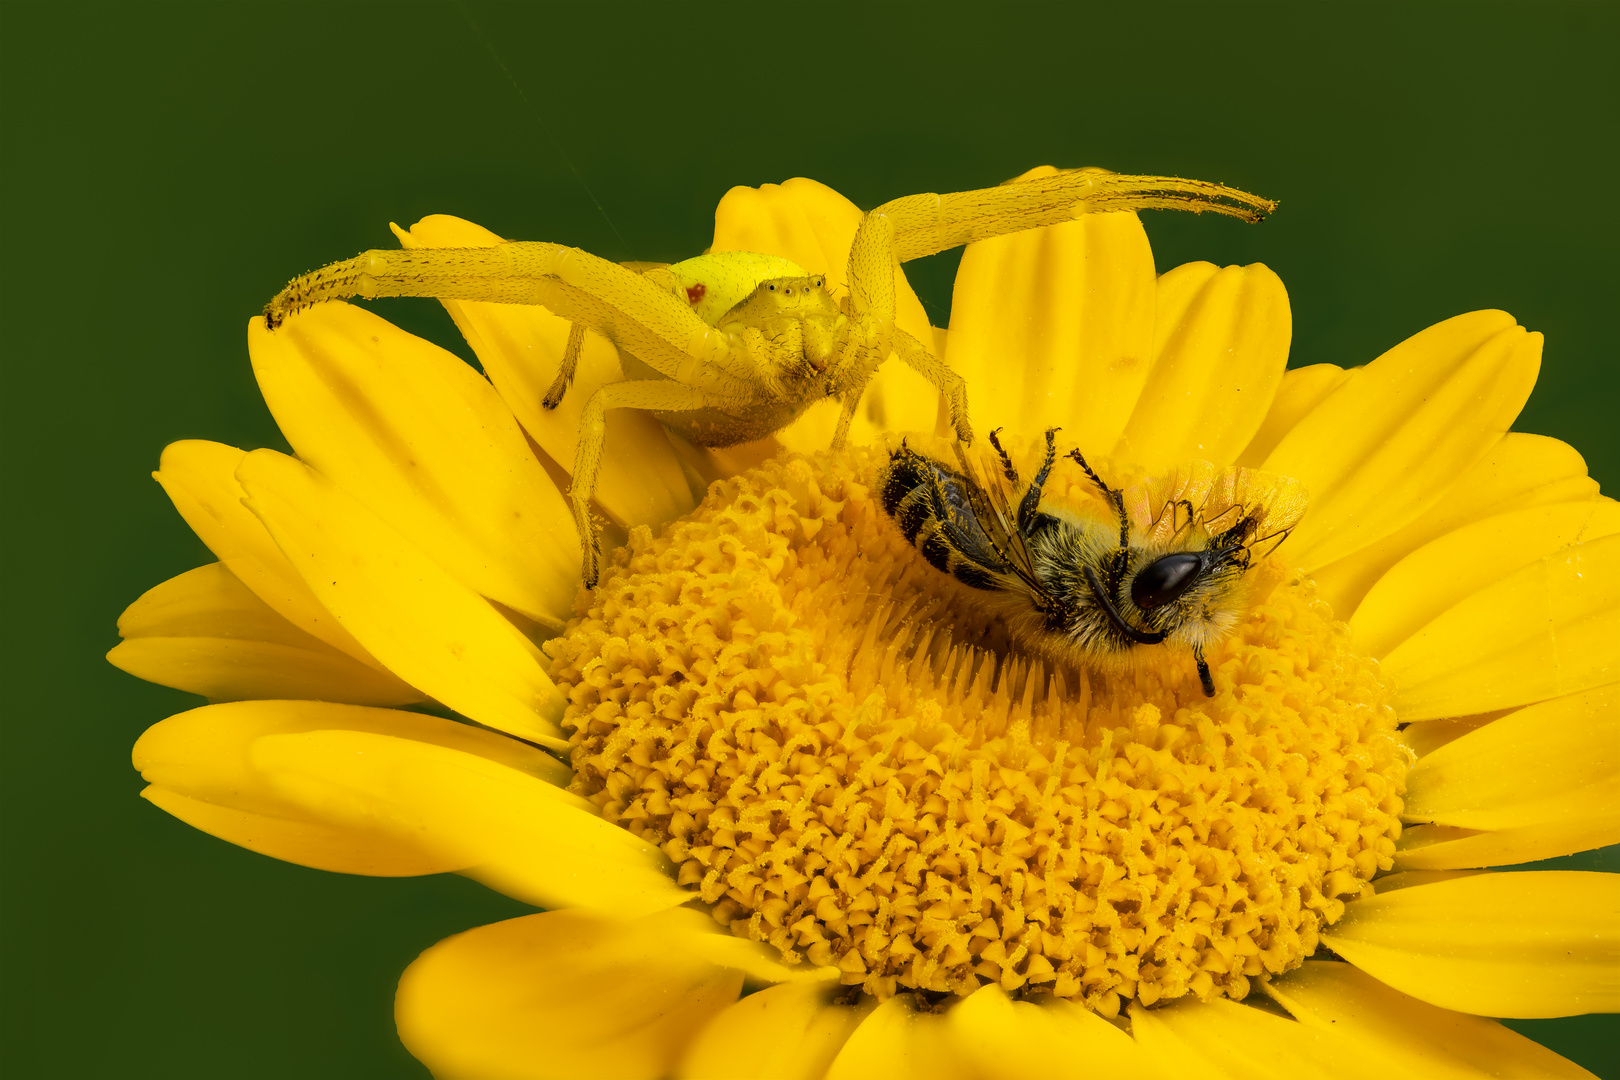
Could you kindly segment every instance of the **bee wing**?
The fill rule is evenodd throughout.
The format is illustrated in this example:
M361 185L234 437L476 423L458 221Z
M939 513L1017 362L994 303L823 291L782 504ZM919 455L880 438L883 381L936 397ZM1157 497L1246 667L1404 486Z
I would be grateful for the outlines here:
M1035 575L1033 562L1024 537L1017 526L1017 515L1014 503L1021 493L1012 492L999 469L990 471L988 476L971 461L958 443L956 451L967 482L965 486L972 516L976 518L980 530L1000 561L1012 571L1006 586L1026 592L1043 608L1055 601Z
M1297 524L1309 503L1304 485L1289 477L1239 466L1219 467L1204 461L1191 461L1160 475L1143 480L1124 492L1125 507L1133 525L1155 542L1168 543L1185 522L1174 510L1181 505L1191 506L1199 523L1213 533L1235 525L1245 515L1255 515L1257 524L1251 535L1256 539L1283 535Z

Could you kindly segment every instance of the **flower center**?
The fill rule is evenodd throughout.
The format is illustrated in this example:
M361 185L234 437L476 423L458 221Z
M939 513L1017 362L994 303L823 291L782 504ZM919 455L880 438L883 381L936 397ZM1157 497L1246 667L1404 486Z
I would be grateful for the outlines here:
M554 677L569 695L576 789L613 821L659 845L732 932L776 945L788 958L838 966L846 983L883 998L905 989L967 994L986 982L1073 999L1111 1017L1124 1001L1246 995L1252 978L1295 968L1377 871L1390 868L1407 764L1374 662L1356 654L1311 585L1266 562L1250 572L1250 611L1208 658L1221 693L1206 699L1186 655L1144 645L1142 664L1122 674L1049 670L975 630L974 598L910 547L869 490L888 451L879 447L781 459L713 486L704 504L657 536L638 528L565 636L552 644Z

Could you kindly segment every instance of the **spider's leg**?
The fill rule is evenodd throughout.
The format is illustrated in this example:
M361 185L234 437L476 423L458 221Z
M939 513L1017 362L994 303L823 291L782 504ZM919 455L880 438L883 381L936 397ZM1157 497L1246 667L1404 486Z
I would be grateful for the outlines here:
M576 321L570 324L569 335L558 373L542 401L542 409L551 410L557 407L574 379L579 359L583 348L585 327L583 323Z
M947 194L919 194L896 199L873 210L866 218L886 218L892 221L892 251L903 262L987 238L1068 221L1086 213L1148 209L1180 209L1199 213L1210 211L1253 222L1260 220L1277 205L1272 201L1217 184L1169 177L1122 175L1091 167L1009 182L993 188Z
M898 266L893 253L893 222L867 214L858 226L850 251L847 274L849 293L846 301L848 322L843 331L844 343L839 357L828 371L826 383L828 396L846 397L852 390L857 396L894 346L896 307L895 274ZM853 406L846 403L852 414Z
M938 389L949 410L952 425L958 441L971 444L973 436L968 414L965 380L930 352L924 345L911 335L896 327L893 332L893 346L902 361L919 373Z
M865 388L864 383L844 392L841 397L841 408L830 445L832 449L839 449L844 445L857 407Z
M582 578L586 587L595 587L600 572L600 555L595 524L590 513L590 504L601 462L605 430L605 411L614 408L627 408L661 412L685 412L711 407L736 407L751 404L749 399L720 395L673 380L656 379L614 382L604 385L589 399L581 416L581 428L571 486L569 494L580 539L583 559Z
M373 250L294 279L267 306L263 317L272 330L290 315L319 302L357 297L429 297L541 306L600 335L663 375L717 393L746 394L755 374L754 358L692 312L690 305L644 275L575 248L544 242L506 242L486 247Z

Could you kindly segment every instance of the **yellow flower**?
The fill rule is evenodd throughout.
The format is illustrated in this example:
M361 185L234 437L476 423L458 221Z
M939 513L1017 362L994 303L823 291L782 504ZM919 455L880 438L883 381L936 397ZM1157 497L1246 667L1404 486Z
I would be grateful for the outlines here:
M1186 659L1161 649L1130 673L1060 672L1015 654L876 509L869 486L890 432L935 430L934 391L892 362L873 383L846 452L824 453L835 407L814 410L777 439L723 451L694 451L642 413L611 414L598 503L622 543L597 591L576 594L579 548L562 496L583 400L621 372L611 347L589 338L575 388L557 411L539 408L567 341L567 324L538 308L445 302L489 377L358 308L329 303L248 340L260 388L298 457L185 441L165 450L157 478L218 561L153 588L123 615L115 664L216 702L157 723L134 748L149 801L216 837L306 866L380 876L459 872L548 910L453 936L421 955L401 980L396 1016L406 1046L443 1077L1578 1076L1585 1072L1487 1017L1544 1017L1620 1009L1620 876L1491 870L1620 841L1620 514L1566 444L1508 430L1536 380L1541 341L1501 312L1473 312L1429 328L1361 368L1285 368L1291 325L1283 284L1265 267L1182 266L1158 277L1137 217L1110 213L972 245L962 258L948 333L902 288L901 323L967 377L976 421L1024 441L1055 424L1111 477L1164 477L1190 459L1293 476L1311 492L1307 516L1252 577L1249 615L1209 657L1220 691L1205 699ZM801 179L725 196L713 249L766 251L840 277L859 211L829 188ZM468 246L498 239L467 222L436 216L399 235L405 245ZM1051 491L1080 499L1083 482L1060 472Z

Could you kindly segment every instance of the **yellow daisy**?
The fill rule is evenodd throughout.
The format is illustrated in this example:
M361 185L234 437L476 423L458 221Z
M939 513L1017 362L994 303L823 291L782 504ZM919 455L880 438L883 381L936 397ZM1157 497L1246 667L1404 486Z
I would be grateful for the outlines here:
M1265 266L1183 265L1159 277L1137 216L1114 212L971 245L962 258L948 331L935 329L903 281L900 323L967 377L976 424L1022 446L1053 425L1120 482L1250 466L1296 479L1310 506L1290 538L1251 571L1247 615L1209 657L1219 691L1206 699L1188 658L1162 649L1128 673L1057 671L997 643L995 628L904 540L873 499L872 477L902 433L936 431L934 390L894 362L873 382L846 451L825 452L836 407L817 408L774 440L721 451L694 451L643 413L611 414L598 500L618 547L596 591L579 592L579 545L563 498L583 401L620 372L613 348L589 337L575 388L555 412L540 408L569 336L565 322L537 308L445 302L489 377L358 307L327 303L248 339L259 386L297 457L192 441L166 448L156 478L218 560L155 587L124 612L114 664L215 702L156 723L134 748L150 802L229 842L307 866L383 877L459 871L546 911L460 933L425 952L402 977L395 1012L405 1045L440 1077L1575 1076L1590 1074L1491 1019L1620 1010L1620 876L1488 870L1620 842L1620 512L1565 443L1508 431L1535 382L1542 340L1502 312L1471 312L1423 331L1361 368L1285 367L1292 326L1284 286ZM729 192L717 211L714 250L759 250L827 271L836 295L859 211L824 185L799 180ZM398 234L406 246L472 246L499 240L465 221L433 216ZM1085 499L1083 478L1058 471L1053 497Z

